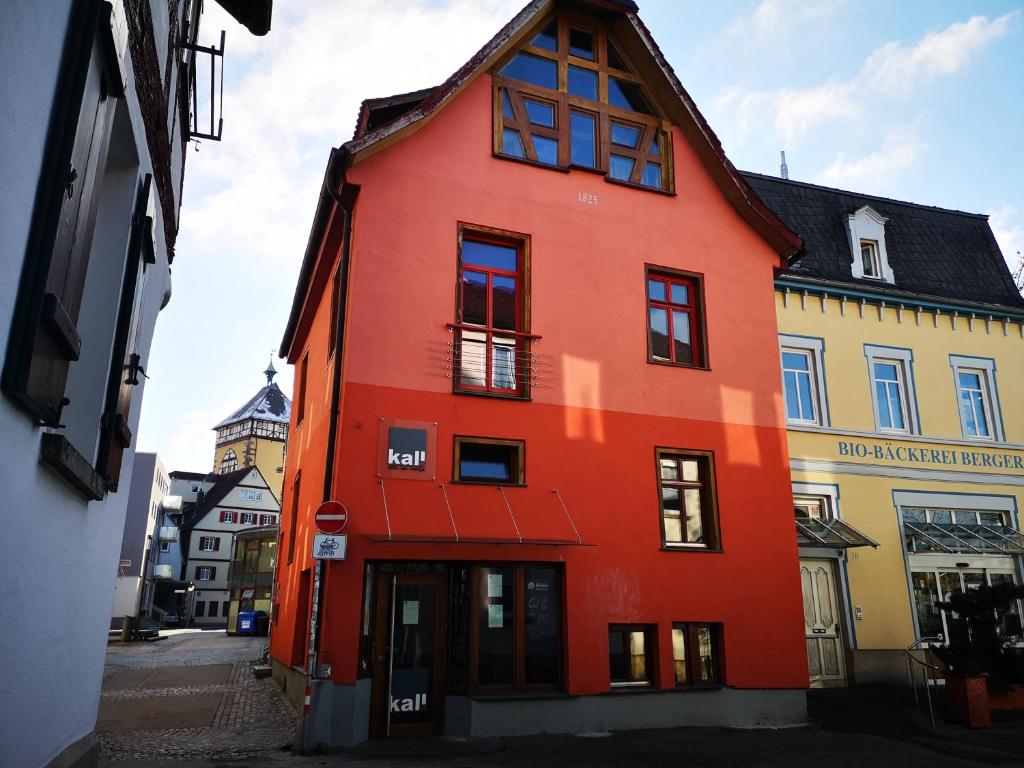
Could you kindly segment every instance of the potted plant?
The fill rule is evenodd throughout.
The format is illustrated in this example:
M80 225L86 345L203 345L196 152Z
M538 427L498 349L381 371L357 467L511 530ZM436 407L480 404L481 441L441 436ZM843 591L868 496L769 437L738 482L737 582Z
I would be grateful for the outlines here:
M952 594L950 600L939 607L957 617L957 624L951 624L949 643L946 647L934 647L935 654L946 664L946 690L949 709L959 722L970 727L985 727L990 725L990 696L997 702L1014 690L1014 686L1024 684L1024 655L1018 645L1021 639L1020 617L1015 608L1024 594L1024 589L1008 581Z

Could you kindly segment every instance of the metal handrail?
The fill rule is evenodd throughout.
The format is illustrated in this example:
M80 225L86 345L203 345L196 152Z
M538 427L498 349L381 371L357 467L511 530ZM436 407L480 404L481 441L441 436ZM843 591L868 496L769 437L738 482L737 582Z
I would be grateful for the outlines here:
M938 677L936 673L944 671L942 668L923 659L916 657L913 652L919 650L930 650L929 645L922 648L920 644L937 643L944 643L944 636L940 636L920 638L904 649L908 662L908 672L910 679L910 683L914 696L915 708L920 709L920 700L917 688L917 678L915 672L915 664L920 665L921 669L921 678L925 693L932 730L936 729L934 709L930 692L932 687L937 685Z

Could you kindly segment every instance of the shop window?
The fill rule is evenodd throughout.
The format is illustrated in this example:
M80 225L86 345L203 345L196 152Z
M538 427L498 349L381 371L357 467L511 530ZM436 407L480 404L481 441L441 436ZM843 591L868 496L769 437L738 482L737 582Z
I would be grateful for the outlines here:
M706 367L703 330L702 289L699 277L677 272L655 270L648 267L647 279L648 362L694 367Z
M654 627L646 625L610 625L609 630L609 655L611 683L613 687L642 686L651 686L655 678L653 663L655 657L653 645Z
M528 257L527 240L522 236L460 227L458 269L458 312L453 330L456 337L457 374L455 378L455 391L526 398L529 391L530 345L527 291Z
M560 571L556 567L543 565L475 566L473 573L469 617L471 632L471 686L478 692L558 690L562 681L562 601Z
M714 624L672 624L673 661L676 687L714 686L722 684L720 654L719 650L721 629L720 625Z
M561 13L546 22L525 49L514 53L494 74L494 153L499 156L560 168L585 168L603 173L608 180L665 191L672 191L670 133L643 84L603 26L577 23ZM614 143L624 123L636 130L636 136L629 146Z
M209 601L208 608L208 617L217 617L218 613L218 605L219 605L217 601Z
M910 350L869 345L865 345L871 379L872 397L877 431L886 432L899 432L919 434L912 370L913 355Z
M520 441L456 436L454 440L454 481L459 482L506 485L525 485L524 442Z
M197 601L195 604L194 617L199 618L205 617L206 601Z
M995 361L990 358L982 358L950 355L950 363L955 380L962 431L963 436L968 439L998 441L1004 440L1001 412L995 380Z
M661 515L663 545L667 547L691 547L711 549L718 549L717 518L715 500L714 475L712 454L708 452L680 451L672 449L657 449L656 454Z

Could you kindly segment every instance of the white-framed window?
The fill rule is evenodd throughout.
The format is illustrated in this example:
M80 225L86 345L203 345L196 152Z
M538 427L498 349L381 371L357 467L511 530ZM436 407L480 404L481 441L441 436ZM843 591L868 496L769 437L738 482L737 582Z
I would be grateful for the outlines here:
M199 548L202 551L216 551L218 548L218 538L210 536L212 537L200 537Z
M882 279L882 272L879 257L878 241L862 239L860 243L861 260L863 276L878 279Z
M851 253L851 273L854 278L878 280L891 284L895 282L894 272L889 263L885 239L885 224L889 220L869 206L864 206L856 211L847 215L846 221Z
M220 521L222 523L235 523L235 512L228 510L224 510L221 512Z
M969 356L950 355L950 365L953 371L963 437L969 439L1002 441L1006 438L1003 433L1001 413L995 376L996 370L995 361L990 358L981 358Z
M913 376L913 354L911 350L871 345L865 345L865 355L867 359L876 429L881 432L920 433Z
M241 512L240 515L240 523L244 525L255 525L256 514L248 512Z
M160 542L160 552L165 553L170 552L170 542L166 541L162 541L164 542Z
M780 335L780 357L783 381L783 390L787 422L794 424L829 426L829 419L824 370L824 341L820 338L789 335Z
M197 569L198 580L203 581L208 581L212 580L213 576L212 575L213 571L211 566L199 566Z
M260 525L271 525L276 523L275 515L271 514L262 514L260 517Z
M240 498L244 501L262 501L262 490L242 489L240 491Z

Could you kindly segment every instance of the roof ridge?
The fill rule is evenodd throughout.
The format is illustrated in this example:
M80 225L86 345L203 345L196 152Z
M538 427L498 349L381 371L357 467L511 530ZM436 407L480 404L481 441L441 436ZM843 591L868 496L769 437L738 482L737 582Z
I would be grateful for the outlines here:
M806 187L844 194L854 197L927 210L935 211L988 220L989 215L931 205L909 201L818 184L790 179L784 179L780 177L748 171L740 170L740 174L746 177L750 176L769 181L795 186Z

